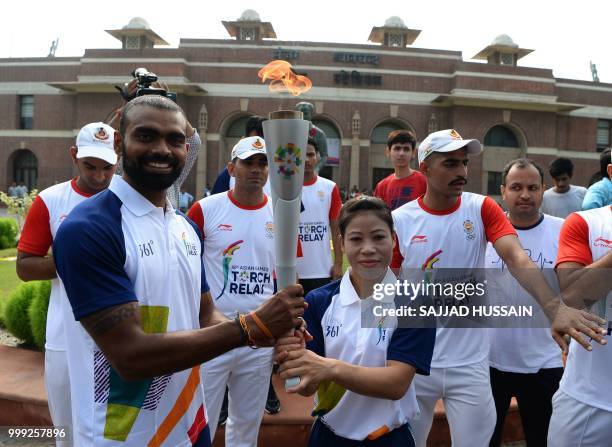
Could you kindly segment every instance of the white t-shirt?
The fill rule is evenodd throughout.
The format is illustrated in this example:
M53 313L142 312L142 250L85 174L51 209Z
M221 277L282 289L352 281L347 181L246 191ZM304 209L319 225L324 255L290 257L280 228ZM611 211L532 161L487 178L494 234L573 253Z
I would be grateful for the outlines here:
M577 343L571 342L565 371L560 384L560 390L577 400L586 404L612 412L612 353L610 331L612 324L612 291L604 298L593 305L593 310L608 321L608 335L606 339L609 343L603 346L595 342L591 343L593 350L588 352ZM564 262L576 262L586 266L600 259L612 250L612 205L575 213L567 217L561 232L557 265Z
M558 193L554 191L554 188L550 188L544 192L543 200L541 208L542 213L565 219L570 213L581 210L584 197L586 193L587 189L583 187L574 185L570 185L570 189L565 193Z
M537 373L540 369L563 367L558 346L551 336L549 328L539 327L515 327L511 328L489 328L490 341L489 362L492 367L502 371L528 374ZM558 293L558 284L553 271L557 255L558 237L564 220L551 216L543 215L541 220L534 226L527 229L515 228L522 246L533 262L545 273L554 291ZM487 291L489 301L502 304L531 306L542 314L541 309L537 303L513 277L490 243L487 247L485 268L494 270L487 275ZM545 321L544 315L540 320Z
M18 246L19 251L39 256L46 256L60 225L72 210L76 206L86 200L90 195L80 191L76 185L76 179L54 185L40 192L34 201L27 216ZM47 316L45 349L56 351L66 351L66 344L64 330L64 322L66 318L72 318L71 314L63 315L61 302L68 299L60 286L60 278L51 279L51 291Z
M491 198L476 194L464 192L452 208L444 211L431 210L424 203L422 197L405 204L392 213L398 240L392 266L402 268L403 280L417 270L426 271L433 269L463 269L468 276L461 281L466 282L472 280L470 269L484 269L486 245L487 241L494 242L500 237L516 234L500 207ZM431 366L435 368L443 368L460 366L477 363L487 358L489 349L485 329L463 328L442 328L437 329L436 342Z
M117 305L138 302L143 330L148 333L163 333L199 329L200 293L208 291L201 259L201 243L196 225L175 211L168 200L165 209L155 206L122 179L115 177L106 191L101 192L73 210L59 229L53 247L57 270L67 293L76 320ZM72 400L74 446L108 447L158 445L162 447L187 447L209 441L204 395L199 366L173 373L141 380L124 381L80 323L72 319L66 322L67 351Z
M297 271L300 279L326 278L331 276L332 258L330 243L330 220L337 219L342 205L338 187L333 181L317 176L313 183L303 185L302 193L302 202L304 209L300 215L299 238L301 242L303 257L297 259Z
M265 194L264 201L258 206L246 207L239 204L234 198L231 190L204 198L195 203L189 212L189 216L202 231L204 239L203 261L215 306L229 318L235 318L238 313L247 313L257 308L274 293L274 273L275 263L274 240L274 228L271 202Z
M385 309L395 309L394 295L387 295L379 302L370 297L361 300L350 281L350 268L342 278L311 292L307 298L309 305L304 316L314 340L307 344L308 349L324 357L338 359L354 365L369 367L386 366L388 359L413 365L419 374L429 375L435 329L419 329L397 328L397 318L376 315L373 306L380 306ZM346 390L336 405L320 418L335 434L348 439L361 440L385 426L390 430L397 428L420 415L414 387L410 386L407 392L401 399L393 400L369 397ZM382 283L394 284L397 278L389 269Z

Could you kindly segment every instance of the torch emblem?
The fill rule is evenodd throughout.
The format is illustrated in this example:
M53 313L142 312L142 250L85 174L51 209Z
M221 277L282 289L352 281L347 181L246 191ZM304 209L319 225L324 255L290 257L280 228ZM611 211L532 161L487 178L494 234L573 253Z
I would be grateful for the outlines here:
M286 180L292 179L290 178L297 173L302 162L301 157L301 149L292 143L288 143L284 146L279 146L276 152L274 160L277 166L277 172Z
M234 252L240 248L240 244L244 242L243 240L239 240L229 245L226 249L223 250L223 266L224 284L222 289L219 295L214 299L217 300L224 294L226 288L229 281L229 270L233 256Z

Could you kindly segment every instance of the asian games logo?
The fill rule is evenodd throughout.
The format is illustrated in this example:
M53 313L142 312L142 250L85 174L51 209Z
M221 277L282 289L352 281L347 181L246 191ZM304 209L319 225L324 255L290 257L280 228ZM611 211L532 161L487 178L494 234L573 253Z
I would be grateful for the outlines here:
M266 238L271 239L274 237L274 226L273 222L269 221L265 223L265 234Z
M466 233L466 239L469 240L474 240L475 238L474 229L474 225L472 221L468 219L466 219L463 223L464 232Z
M277 166L278 170L277 172L283 176L285 180L289 180L294 175L298 172L299 167L302 163L301 154L301 149L292 143L287 143L287 146L279 146L276 152L274 160Z
M214 299L217 300L224 294L226 288L229 281L229 269L233 258L233 254L239 249L244 240L238 240L230 245L222 251L223 257L222 264L223 268L223 272L224 282L223 287L219 295Z

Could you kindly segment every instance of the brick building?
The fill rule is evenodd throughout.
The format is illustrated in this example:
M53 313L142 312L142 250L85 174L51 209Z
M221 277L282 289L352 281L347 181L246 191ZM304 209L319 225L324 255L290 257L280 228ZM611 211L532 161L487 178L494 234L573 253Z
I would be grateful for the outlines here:
M574 183L586 186L598 167L599 152L610 144L612 116L612 84L554 78L552 70L517 66L518 60L532 50L522 49L507 36L501 35L474 57L487 63L466 62L459 51L420 49L413 44L421 31L407 28L399 17L390 17L384 26L372 28L367 45L279 41L270 22L262 22L256 12L248 9L239 19L223 23L232 39L181 39L178 48L163 48L167 43L140 18L133 19L123 29L107 31L122 42L122 49L87 49L82 57L13 58L0 60L0 167L0 188L5 189L14 181L23 181L31 187L43 188L73 175L67 148L73 144L77 131L85 123L102 120L121 103L114 86L124 84L135 67L145 67L154 72L175 91L193 126L199 129L204 145L196 167L187 182L187 189L200 196L205 184L211 184L228 160L232 145L242 134L246 118L252 114L264 115L279 108L293 108L298 101L309 101L316 107L313 121L327 133L330 150L330 164L322 172L347 190L354 185L369 189L392 169L384 155L386 135L393 129L403 128L415 131L419 140L431 131L453 127L466 138L478 138L487 149L471 162L469 190L497 195L503 165L512 158L526 155L545 165L556 156L569 156L576 164ZM258 70L271 59L287 59L299 74L307 74L315 87L299 98L271 93L257 77Z

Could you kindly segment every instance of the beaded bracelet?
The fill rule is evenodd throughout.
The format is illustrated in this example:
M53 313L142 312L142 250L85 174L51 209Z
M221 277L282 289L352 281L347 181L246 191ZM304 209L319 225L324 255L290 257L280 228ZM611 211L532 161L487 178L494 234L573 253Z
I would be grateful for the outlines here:
M243 327L240 320L239 316L237 316L234 320L234 321L237 325L240 331L240 344L245 346L248 342L248 334Z
M251 332L248 325L246 321L246 315L244 314L239 314L239 320L241 327L242 328L244 332L246 332L248 340L247 341L247 345L253 349L257 349L257 347L252 337Z

